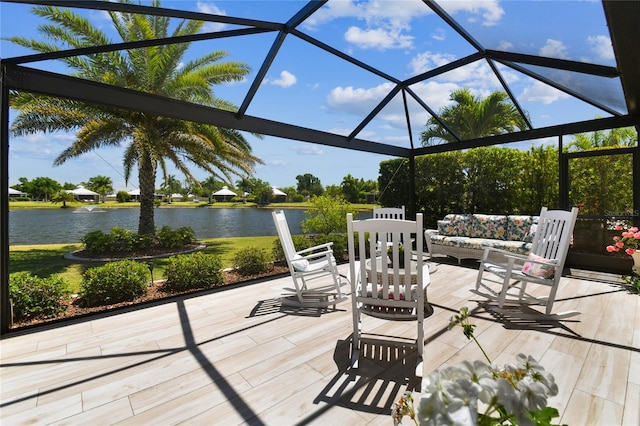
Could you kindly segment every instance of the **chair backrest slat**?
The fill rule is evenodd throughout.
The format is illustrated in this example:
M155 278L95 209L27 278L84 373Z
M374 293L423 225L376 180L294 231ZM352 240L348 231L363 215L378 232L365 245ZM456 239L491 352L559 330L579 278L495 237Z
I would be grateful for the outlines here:
M287 262L290 263L296 253L295 247L293 242L285 215L283 210L280 210L272 212L278 235L280 239Z
M563 268L572 238L572 234L577 217L578 209L574 207L571 211L542 209L540 215L532 243L531 253L541 256L548 259L556 259L559 265Z
M422 283L423 251L423 243L421 238L417 238L422 233L422 215L418 214L415 221L392 219L371 219L354 221L350 213L347 220L348 226L348 233L349 253L353 291L356 297L367 297L383 300L389 300L403 293L406 297L411 295L412 284ZM412 247L405 247L402 255L400 251L401 241L411 241L416 238L416 269L415 274L417 282L412 283L411 274L405 274L400 267L399 257L403 255L405 268L411 268L412 256ZM375 256L376 248L380 242L384 248L389 243L391 266L387 262L387 252ZM354 259L359 259L358 269L356 270ZM361 287L356 285L358 281L362 283Z

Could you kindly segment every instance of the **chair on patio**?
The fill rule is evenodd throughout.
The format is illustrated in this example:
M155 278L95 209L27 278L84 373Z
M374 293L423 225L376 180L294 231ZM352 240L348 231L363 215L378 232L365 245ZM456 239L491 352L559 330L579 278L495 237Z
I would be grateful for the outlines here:
M298 251L296 251L284 212L279 210L272 212L273 218L295 288L285 288L289 293L282 298L283 304L305 307L316 307L321 308L331 306L347 300L347 296L342 293L341 287L342 283L333 253L331 242Z
M353 350L351 358L353 368L357 368L363 338L369 341L380 340L382 335L385 343L392 341L400 346L416 348L418 357L416 375L421 377L424 341L425 291L429 281L428 265L424 260L422 239L417 237L416 250L418 255L414 258L410 250L402 250L400 241L404 240L409 241L422 233L422 215L418 214L415 221L392 219L383 219L353 220L353 214L347 214L347 224L353 316ZM416 322L416 339L410 339L393 336L385 336L372 330L365 336L363 329L363 321L362 314L382 319L395 321L408 320ZM390 242L390 256L380 255L367 256L367 253L375 253L379 241L385 246Z
M388 219L405 220L405 205L399 208L389 207L373 207L373 219ZM380 243L378 240L377 250L378 254L382 252L382 248ZM391 246L390 238L388 238L387 248Z
M531 250L528 256L505 252L489 247L485 248L484 254L480 264L475 287L475 292L497 302L500 309L505 305L545 305L545 315L550 317L563 270L578 212L578 208L574 207L571 211L557 210L549 210L544 206L540 213L539 220L531 232L536 232L533 237ZM549 287L548 297L535 296L527 292L528 283ZM554 318L559 319L577 315L576 311L554 314ZM504 257L504 263L490 260L496 252L501 253ZM499 291L492 290L489 283L497 283ZM523 314L518 316L542 316L542 313ZM489 292L488 294L478 291L481 287ZM491 274L486 277L485 273Z

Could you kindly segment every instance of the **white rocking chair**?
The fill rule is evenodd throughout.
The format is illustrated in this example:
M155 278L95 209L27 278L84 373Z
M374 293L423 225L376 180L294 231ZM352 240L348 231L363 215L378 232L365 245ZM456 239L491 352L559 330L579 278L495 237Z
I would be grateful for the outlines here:
M342 283L333 253L331 242L298 251L296 252L284 212L279 210L272 213L279 237L295 288L284 288L288 293L284 295L281 300L283 304L304 307L324 308L330 306L334 306L339 303L347 300L347 296L342 293L341 287Z
M405 206L397 208L393 207L373 207L373 219L388 219L405 220ZM382 252L382 244L378 240L376 251L380 255ZM387 250L392 244L391 239L388 236L387 241Z
M424 260L422 238L417 238L416 249L418 255L414 258L410 250L401 250L400 240L404 239L408 241L422 234L423 215L418 214L415 221L388 219L353 220L352 214L347 214L348 239L353 316L353 349L351 360L353 368L357 368L359 359L362 339L364 335L362 314L382 319L395 321L408 320L416 322L416 339L403 339L396 336L388 336L383 340L397 343L403 346L416 349L418 357L415 374L422 377L422 364L424 345L425 290L429 282L428 264ZM367 253L375 253L379 241L385 246L390 243L390 255L374 255L367 259ZM371 331L364 338L380 341L381 335ZM404 261L404 265L400 264L401 257Z
M574 207L570 212L562 210L549 210L543 207L537 224L535 228L531 251L528 256L520 255L486 247L480 264L474 292L497 302L500 311L504 305L544 305L546 318L563 319L579 314L579 312L573 311L552 315L552 310L565 262L577 216L579 210ZM549 287L549 297L536 297L526 292L527 283ZM535 313L529 314L510 311L508 312L521 318L529 317L534 318L544 315ZM496 259L495 252L501 253L506 259L504 264L488 259ZM502 287L496 292L491 288L489 283L497 283ZM517 294L512 294L514 289L518 289ZM480 287L489 293L479 291ZM485 272L490 273L489 277L485 277Z

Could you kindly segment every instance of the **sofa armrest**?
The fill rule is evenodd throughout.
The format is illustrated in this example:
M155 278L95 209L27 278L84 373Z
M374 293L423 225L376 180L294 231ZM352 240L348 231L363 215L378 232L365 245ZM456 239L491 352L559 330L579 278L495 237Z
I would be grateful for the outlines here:
M436 229L426 229L424 233L425 240L427 245L427 250L431 256L432 252L433 254L432 246L432 242L430 236L433 235L438 235L439 231Z

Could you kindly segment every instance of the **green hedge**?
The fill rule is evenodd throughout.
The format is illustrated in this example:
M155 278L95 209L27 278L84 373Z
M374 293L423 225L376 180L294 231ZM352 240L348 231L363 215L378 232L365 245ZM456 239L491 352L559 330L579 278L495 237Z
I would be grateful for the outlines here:
M273 257L263 249L256 247L249 247L236 253L233 260L233 267L237 270L239 274L244 276L255 275L267 272L273 269Z
M69 299L70 293L67 284L64 279L57 275L52 275L47 278L41 278L32 275L28 272L18 272L9 275L9 296L12 302L13 308L13 317L14 321L21 321L34 318L49 317L53 317L65 311L66 307L65 301Z
M165 272L166 281L162 286L162 290L170 292L180 292L195 289L203 289L213 287L224 284L224 275L222 271L222 262L219 256L200 252L196 253L169 257Z
M128 301L131 301L145 294L150 283L150 271L146 264L130 260L122 260L108 263L102 266L89 269L84 273L81 285L80 298L80 303L86 306L95 306L106 305Z

